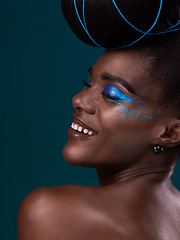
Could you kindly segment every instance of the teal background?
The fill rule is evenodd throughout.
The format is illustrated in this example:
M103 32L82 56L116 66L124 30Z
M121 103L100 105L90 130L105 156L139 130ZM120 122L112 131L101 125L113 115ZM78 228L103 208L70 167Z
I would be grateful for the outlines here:
M65 162L62 157L62 151L63 147L67 141L67 130L71 124L73 109L71 102L72 97L82 88L81 78L87 78L87 70L97 59L102 51L98 49L87 46L75 37L66 23L63 17L60 6L60 0L8 0L0 2L0 28L1 32L0 45L0 64L1 68L0 75L0 108L1 112L0 116L1 126L1 166L0 170L1 186L1 214L0 239L5 240L11 240L16 239L16 221L18 209L24 197L34 189L43 186L52 186L72 183L83 185L98 185L95 170L78 167L72 167ZM173 181L176 187L180 189L180 166L178 165L174 174Z

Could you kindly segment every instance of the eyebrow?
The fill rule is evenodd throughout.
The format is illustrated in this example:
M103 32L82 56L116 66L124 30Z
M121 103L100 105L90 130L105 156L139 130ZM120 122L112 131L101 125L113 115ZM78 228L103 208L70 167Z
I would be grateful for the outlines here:
M102 73L101 76L101 78L104 80L108 80L120 83L120 84L126 88L126 90L132 94L142 98L144 98L144 97L138 94L129 83L120 77L104 72L106 73ZM93 69L91 66L88 71L89 75L92 76Z

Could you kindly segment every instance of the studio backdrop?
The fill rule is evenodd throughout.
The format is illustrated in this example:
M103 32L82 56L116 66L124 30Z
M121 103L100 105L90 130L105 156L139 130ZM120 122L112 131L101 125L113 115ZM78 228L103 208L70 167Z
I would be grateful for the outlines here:
M46 186L56 186L66 184L77 184L87 186L97 186L98 183L95 170L78 167L73 167L64 161L62 155L62 150L67 141L67 131L72 122L72 117L73 109L71 100L73 96L83 88L82 79L86 79L88 75L87 71L91 65L93 65L102 52L102 50L88 46L75 37L66 22L62 14L60 0L7 0L1 2L0 13L0 24L1 28L0 49L1 66L0 77L1 84L0 91L0 106L1 112L0 116L1 126L1 171L0 175L1 179L1 214L0 240L13 240L17 239L17 215L19 206L23 200L30 192L39 187ZM176 168L173 179L174 185L180 190L180 163Z

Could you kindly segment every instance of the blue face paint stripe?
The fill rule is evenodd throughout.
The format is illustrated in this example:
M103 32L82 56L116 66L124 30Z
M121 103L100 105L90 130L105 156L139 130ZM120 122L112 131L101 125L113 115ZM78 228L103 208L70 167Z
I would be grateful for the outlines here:
M117 103L124 108L125 110L126 108L126 107L120 103Z
M117 119L117 120L123 117L124 116L128 115L130 112L126 112L128 113L124 114ZM132 115L132 118L133 116L136 120L140 121L138 118Z
M126 114L124 114L120 117L117 119L119 119L124 116L130 114L136 119L139 121L140 121L137 117L133 116L134 115L130 113L132 112L128 111L124 106L125 109L123 109L119 107L113 106L115 107L126 112Z
M127 112L129 111L126 109L121 108L119 107L115 107L114 105L114 107Z
M117 119L117 120L123 117L124 116L125 116L129 113L125 113L127 114L124 114Z
M151 119L153 118L149 116L147 116L141 115L133 113L132 114L137 116L146 118Z
M142 106L131 111L128 110L125 106L120 103L118 103L119 105L123 107L123 108L115 106L114 107L119 109L125 112L126 112L126 113L119 117L117 120L123 117L124 116L125 116L129 114L136 119L141 122L141 120L136 117L141 117L149 119L152 119L152 117L148 116L146 116L134 113L134 111L141 109L147 106L147 105Z
M131 114L134 118L141 122L141 120L136 117L132 114Z
M129 112L125 114L124 113L121 117L120 116L117 120L123 117L124 116L128 115L129 113ZM140 121L138 118L132 115L132 118L133 116L136 120Z

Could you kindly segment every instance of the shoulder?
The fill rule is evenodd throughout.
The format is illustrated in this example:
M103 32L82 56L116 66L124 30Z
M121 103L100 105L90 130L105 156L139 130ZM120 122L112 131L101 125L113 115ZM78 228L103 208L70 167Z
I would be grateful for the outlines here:
M42 188L39 188L30 193L24 200L21 205L19 209L18 218L18 240L41 239L47 240L51 239L56 239L64 234L65 239L68 231L69 233L69 228L74 229L77 233L79 228L80 231L80 222L82 228L84 219L86 219L87 215L87 209L91 206L90 202L88 198L89 191L91 191L88 187L84 187L75 185L65 185L65 186Z

